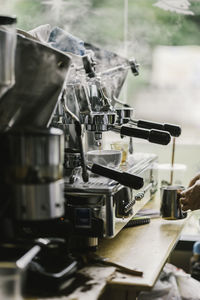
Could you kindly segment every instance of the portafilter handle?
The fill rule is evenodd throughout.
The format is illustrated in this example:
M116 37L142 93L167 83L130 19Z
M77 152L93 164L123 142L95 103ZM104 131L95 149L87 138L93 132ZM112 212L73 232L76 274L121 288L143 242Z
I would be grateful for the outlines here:
M94 164L90 167L87 168L92 172L101 176L108 177L106 178L112 179L127 187L132 188L137 190L143 187L144 183L144 182L143 178L126 172L123 172L115 170L112 169L98 164Z
M169 132L171 136L176 137L180 136L181 134L181 127L177 125L171 124L163 124L155 122L153 122L145 120L130 120L130 123L132 123L138 127L140 128L151 129L155 129Z
M127 126L123 126L119 127L120 126L114 126L110 129L112 130L119 133L123 136L127 136L144 139L148 140L149 142L158 144L163 145L167 145L171 141L171 137L169 133L169 132L158 130L153 130L155 129L149 130L132 127Z

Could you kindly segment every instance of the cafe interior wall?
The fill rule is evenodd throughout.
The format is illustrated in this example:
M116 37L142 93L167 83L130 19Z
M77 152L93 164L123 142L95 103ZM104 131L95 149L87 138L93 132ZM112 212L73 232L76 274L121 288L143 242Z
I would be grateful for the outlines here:
M18 28L28 31L40 25L49 23L52 27L58 26L86 41L128 57L135 57L140 64L140 75L134 78L130 73L126 84L120 96L121 100L135 108L135 119L147 119L162 122L174 123L182 125L182 135L177 140L175 162L187 165L187 171L184 177L184 184L188 184L190 177L200 170L200 104L199 100L200 90L200 41L199 37L200 21L200 1L196 0L177 0L173 2L175 6L162 7L168 1L144 0L137 1L122 0L6 0L0 0L0 10L2 14L16 14L18 19ZM141 151L157 153L161 163L170 163L172 146L171 144L166 147L154 145L147 142L134 139L134 151Z

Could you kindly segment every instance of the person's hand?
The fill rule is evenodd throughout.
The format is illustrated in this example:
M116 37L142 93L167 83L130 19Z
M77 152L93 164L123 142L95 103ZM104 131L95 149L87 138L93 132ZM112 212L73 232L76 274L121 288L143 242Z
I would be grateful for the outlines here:
M198 173L190 182L188 187L189 187L193 186L196 182L196 181L200 179L200 173Z
M189 185L189 188L181 192L181 196L180 200L179 200L182 205L182 210L184 211L191 210L195 210L200 209L200 179L197 179L197 175L191 182L196 182L192 185ZM194 180L195 179L197 180Z

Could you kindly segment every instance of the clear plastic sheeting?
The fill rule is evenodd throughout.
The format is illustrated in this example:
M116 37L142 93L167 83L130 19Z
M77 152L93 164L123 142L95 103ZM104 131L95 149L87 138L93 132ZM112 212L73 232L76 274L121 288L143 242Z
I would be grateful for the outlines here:
M129 60L123 57L116 54L116 53L99 48L89 43L84 42L85 48L88 50L92 50L94 53L94 55L96 63L95 67L96 71L97 74L101 74L102 81L103 83L106 87L108 94L111 98L116 97L117 99L119 95L123 85L126 79L128 72L130 68Z
M83 75L84 65L82 57L88 54L90 58L92 58L95 64L95 72L97 76L101 77L101 81L102 87L105 87L107 94L110 98L118 98L121 90L126 79L129 69L131 68L129 60L113 52L97 47L93 44L82 41L79 37L74 36L71 34L58 27L50 28L50 25L46 24L33 29L27 33L25 32L23 33L27 36L35 38L46 44L51 47L70 55L71 55L72 61L75 67L75 75L71 68L68 82L73 83L80 80L83 84Z
M141 292L137 300L194 300L200 300L200 282L194 279L188 274L181 269L176 268L174 265L167 263L161 273L159 278L151 291L145 292Z
M50 33L50 34L48 42L52 47L60 50L64 52L69 52L81 56L85 54L84 42L80 39L74 36L69 33L65 32L65 31L58 27L54 27Z

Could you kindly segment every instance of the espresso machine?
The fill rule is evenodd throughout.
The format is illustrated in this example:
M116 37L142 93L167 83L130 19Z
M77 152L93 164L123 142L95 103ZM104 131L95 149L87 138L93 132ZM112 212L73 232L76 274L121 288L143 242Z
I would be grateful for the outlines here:
M0 260L11 260L15 262L15 266L18 270L27 269L26 289L32 292L39 289L51 293L60 290L62 282L73 275L81 265L77 253L96 249L99 238L112 238L119 232L144 204L152 198L157 188L157 176L155 167L157 156L153 154L137 153L131 155L127 165L116 169L87 161L87 150L102 147L105 133L113 131L121 137L141 138L157 144L166 145L170 142L170 137L180 135L180 128L174 125L153 123L134 119L134 110L118 99L120 92L129 70L138 76L138 63L134 60L128 60L108 51L100 49L90 44L85 43L86 55L80 56L60 51L17 33L17 44L15 49L16 34L10 35L6 25L14 25L16 20L10 17L1 17L0 38L2 39L0 57L2 64L0 83L0 138L1 142L0 155L1 169L0 176L1 204L0 223Z
M130 155L126 165L117 169L87 161L87 150L98 149L103 146L103 135L107 132L113 131L121 137L130 136L130 153L131 149L132 138L141 138L160 145L166 145L170 142L171 136L180 136L181 130L179 126L168 124L160 124L147 121L134 119L134 109L123 103L118 97L129 70L136 76L139 72L139 66L134 59L128 60L114 53L96 47L85 42L87 54L81 58L72 54L72 67L52 122L55 127L62 128L65 135L65 160L64 164L65 174L65 218L72 224L71 245L74 239L75 248L81 249L85 247L93 250L97 247L99 238L113 238L154 195L157 189L157 173L156 169L157 159L156 154L138 153Z

